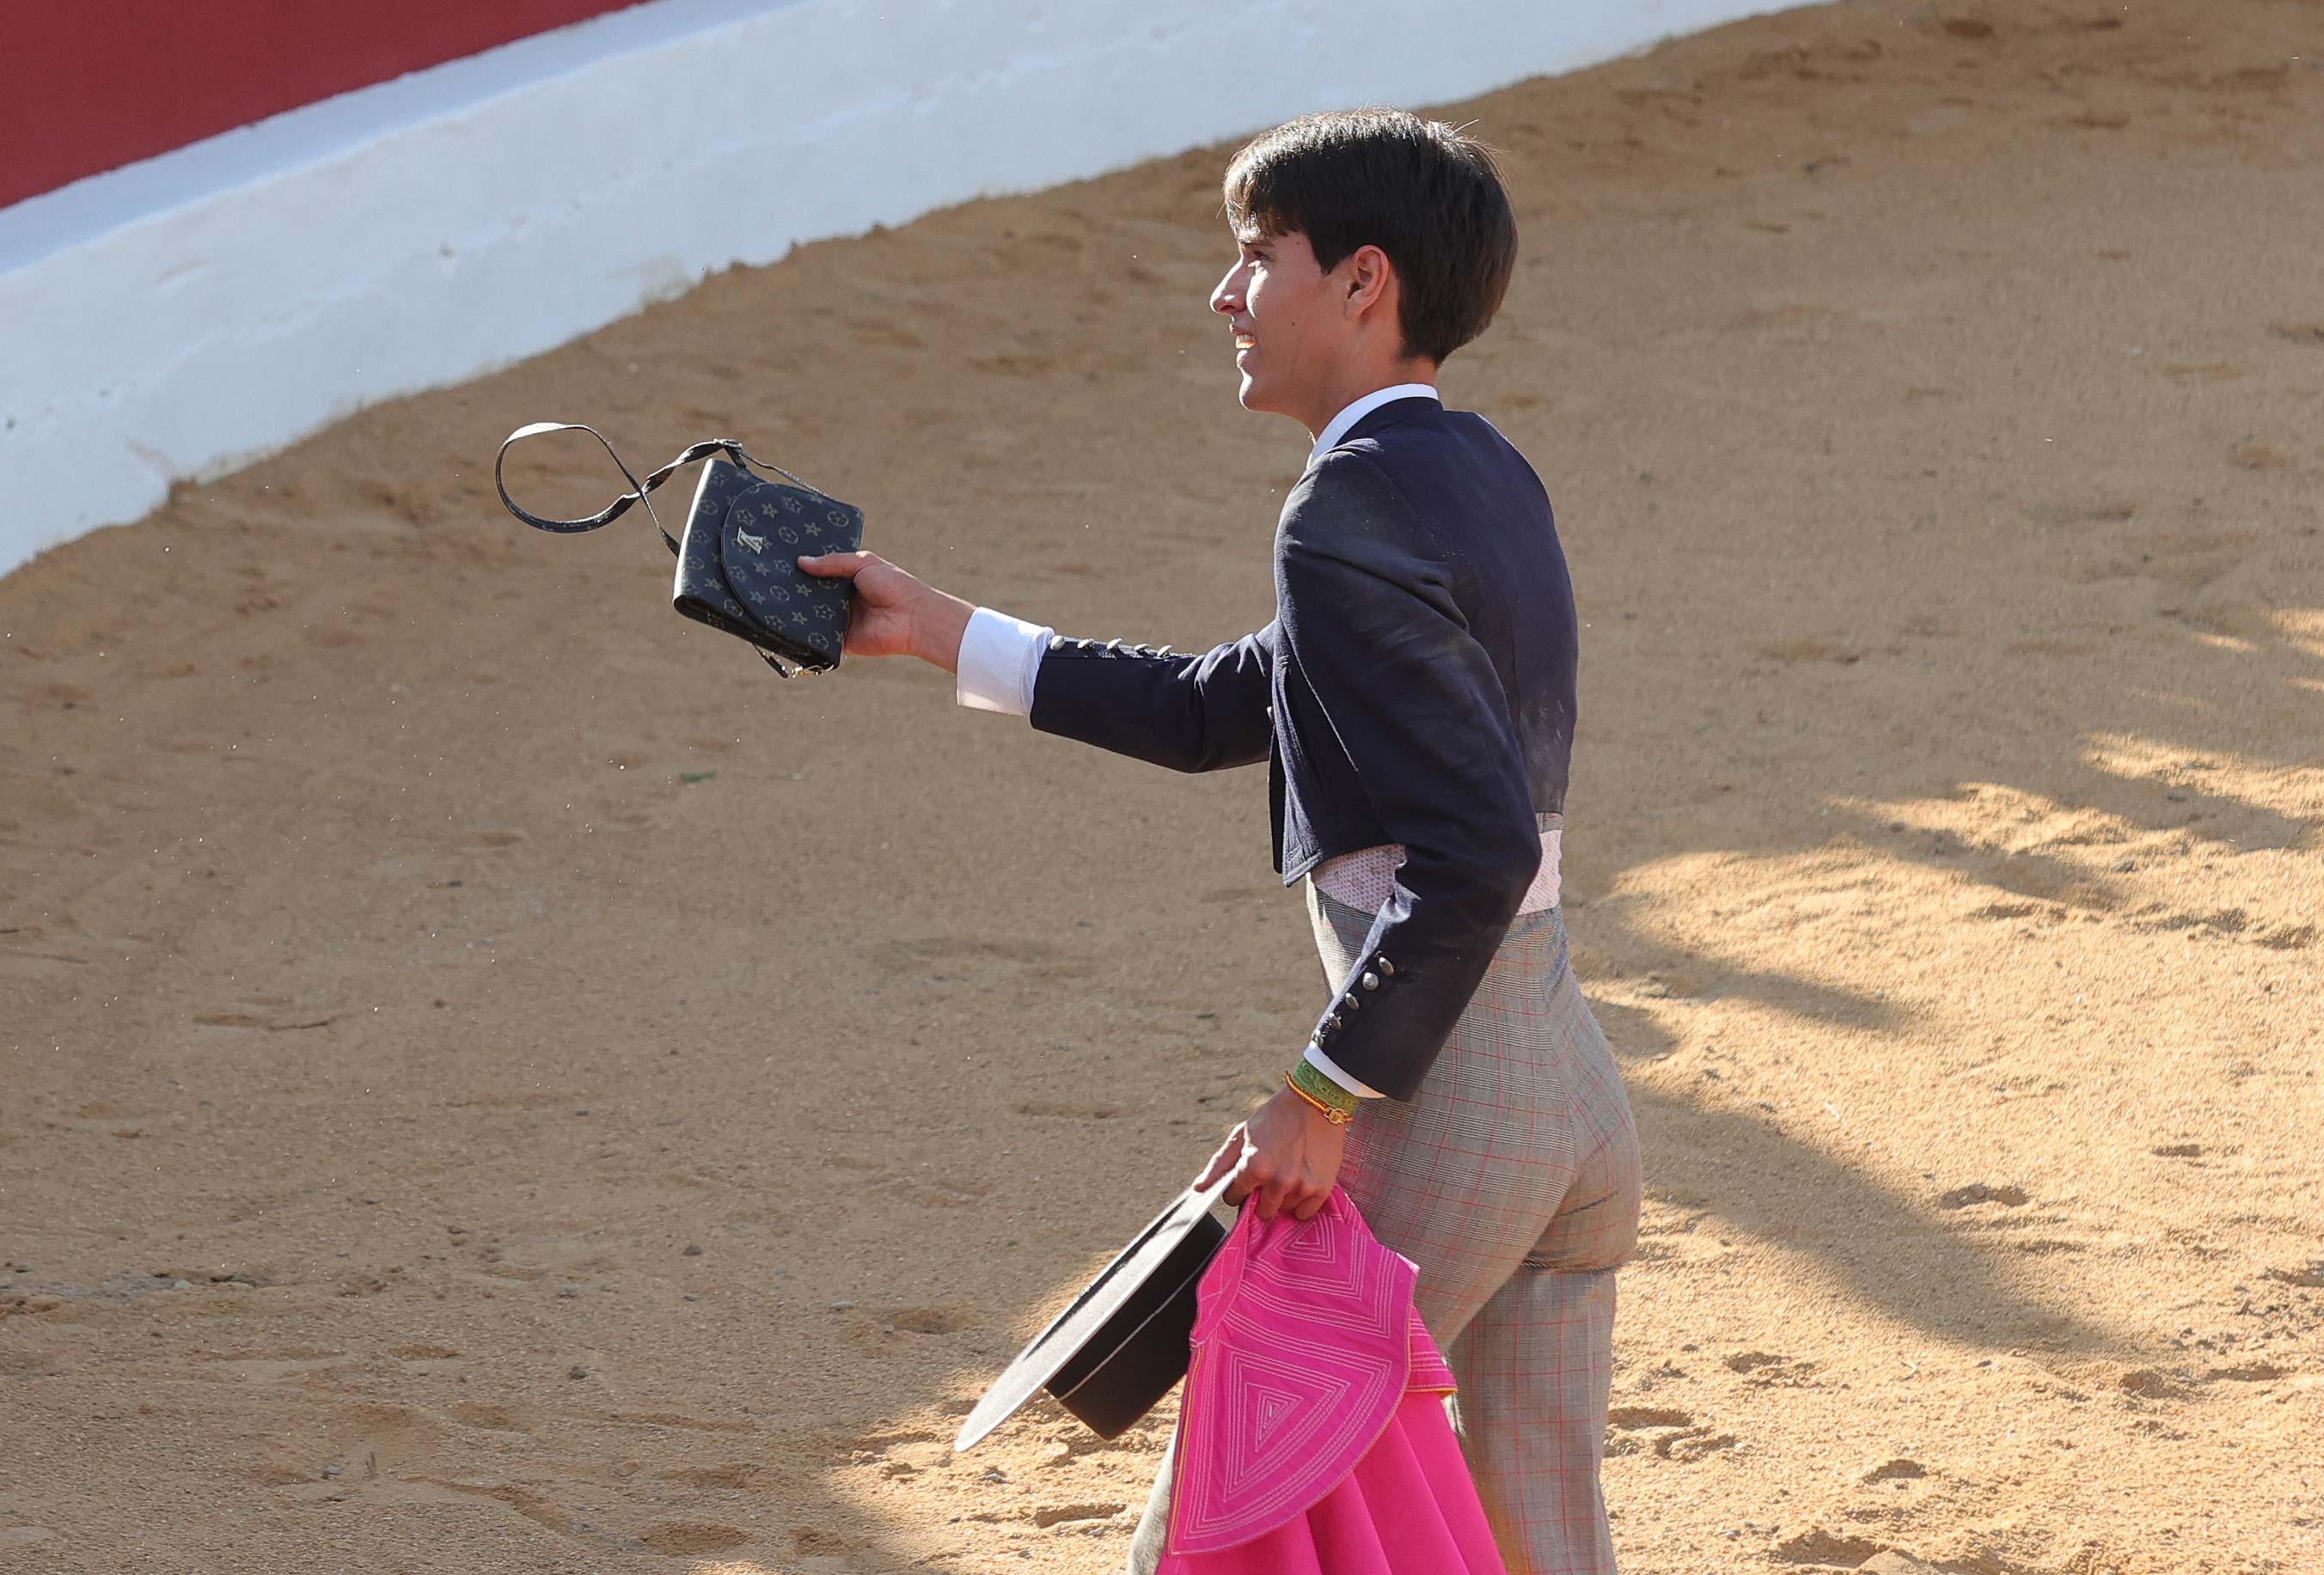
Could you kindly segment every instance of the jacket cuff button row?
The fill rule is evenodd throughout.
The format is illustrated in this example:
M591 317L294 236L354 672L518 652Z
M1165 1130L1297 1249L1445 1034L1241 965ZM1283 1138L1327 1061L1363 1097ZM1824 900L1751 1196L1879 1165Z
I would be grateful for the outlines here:
M1168 658L1176 654L1169 646L1157 648L1148 644L1126 645L1119 639L1103 642L1054 634L1048 640L1047 649L1052 652L1074 651L1095 652L1108 659L1130 655Z

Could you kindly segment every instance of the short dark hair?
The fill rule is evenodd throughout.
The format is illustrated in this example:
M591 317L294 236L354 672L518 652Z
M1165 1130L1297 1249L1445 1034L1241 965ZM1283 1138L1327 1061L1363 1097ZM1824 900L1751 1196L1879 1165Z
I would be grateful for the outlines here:
M1364 244L1377 245L1389 258L1399 284L1399 323L1405 353L1439 362L1484 331L1502 301L1514 268L1517 244L1514 217L1493 151L1457 129L1396 109L1368 108L1303 116L1265 133L1240 148L1225 172L1223 187L1227 217L1238 232L1305 235L1320 266L1327 272Z

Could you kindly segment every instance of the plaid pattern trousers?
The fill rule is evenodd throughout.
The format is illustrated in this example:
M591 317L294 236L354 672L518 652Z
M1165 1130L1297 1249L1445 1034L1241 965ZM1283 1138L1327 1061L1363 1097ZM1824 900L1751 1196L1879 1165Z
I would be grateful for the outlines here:
M1641 1193L1638 1144L1630 1110L1610 1049L1572 978L1561 912L1554 907L1518 917L1415 1100L1366 1100L1351 1123L1340 1180L1378 1239L1418 1264L1417 1310L1457 1377L1454 1423L1510 1575L1612 1575L1615 1565L1600 1479L1610 1382L1616 1270L1636 1247ZM1307 903L1329 988L1335 989L1361 949L1372 918L1308 884ZM1152 1575L1166 1548L1171 1482L1167 1455L1130 1549L1129 1575Z

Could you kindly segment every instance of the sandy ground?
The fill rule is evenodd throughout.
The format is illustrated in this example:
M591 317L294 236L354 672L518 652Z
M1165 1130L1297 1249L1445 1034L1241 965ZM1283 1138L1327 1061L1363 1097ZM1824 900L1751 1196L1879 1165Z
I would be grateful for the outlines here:
M1081 1276L1173 1191L1287 1058L1323 989L1297 905L1268 874L1262 777L1178 779L951 708L944 678L895 663L789 685L667 608L667 557L642 524L567 540L521 530L490 498L492 447L521 419L595 419L639 463L727 429L869 510L873 544L962 593L1085 633L1199 644L1264 621L1268 530L1305 439L1234 407L1228 345L1202 303L1224 259L1213 150L1038 197L982 203L733 275L504 375L364 413L285 454L0 581L0 1559L5 1570L1111 1571L1122 1552L1166 1417L1108 1448L1045 1407L958 1460L945 1441L982 1383ZM1646 1240L1626 1280L1607 1482L1626 1568L1638 1575L1847 1567L1889 1551L1978 1575L2324 1570L2324 1043L2318 1027L2324 733L2324 5L2304 0L1941 5L1851 0L1457 106L1510 152L1527 252L1502 321L1444 382L1525 446L1551 486L1589 622L1568 878L1579 970L1625 1061L1649 1156ZM542 444L515 470L543 504L604 495L603 461Z

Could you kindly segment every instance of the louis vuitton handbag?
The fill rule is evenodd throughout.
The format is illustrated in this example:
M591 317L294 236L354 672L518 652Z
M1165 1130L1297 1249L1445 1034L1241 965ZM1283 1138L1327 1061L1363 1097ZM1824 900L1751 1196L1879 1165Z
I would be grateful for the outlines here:
M851 579L811 577L797 566L798 556L855 550L862 541L862 511L820 492L783 469L754 459L733 439L718 438L695 444L641 482L601 434L586 425L543 422L521 427L503 441L495 462L495 486L505 507L526 524L550 532L576 533L599 529L641 502L677 560L672 604L683 615L744 640L781 676L819 673L839 665L853 594ZM560 520L537 516L513 502L502 478L506 452L521 439L559 430L586 431L604 447L632 488L594 516ZM677 470L707 456L680 541L663 528L648 496Z

